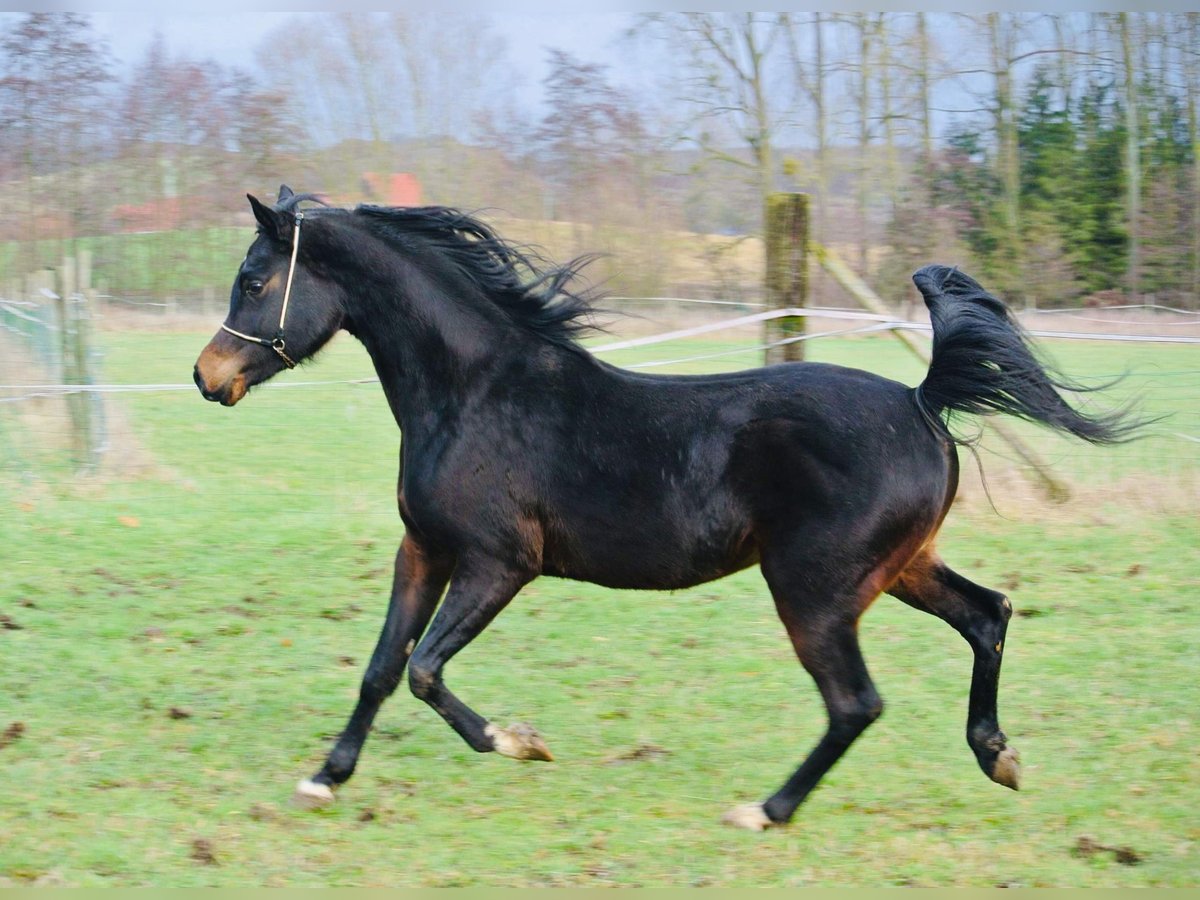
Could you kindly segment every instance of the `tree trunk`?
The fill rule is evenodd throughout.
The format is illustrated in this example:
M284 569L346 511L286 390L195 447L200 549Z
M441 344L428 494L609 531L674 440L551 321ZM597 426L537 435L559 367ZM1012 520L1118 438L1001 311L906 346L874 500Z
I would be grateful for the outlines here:
M1140 244L1141 184L1140 146L1136 72L1133 59L1132 39L1127 12L1117 13L1117 23L1121 45L1125 91L1126 148L1125 153L1126 179L1126 211L1129 233L1128 264L1128 289L1130 302L1137 302L1140 291L1141 248Z
M867 13L855 13L855 19L859 32L859 61L858 106L859 131L858 140L859 162L856 193L856 201L859 233L858 252L859 273L863 278L870 278L868 225L870 128L871 76L871 25Z
M1002 287L1010 296L1025 280L1021 277L1022 255L1020 231L1020 166L1012 67L1014 54L1012 30L1014 23L1006 22L1004 17L1016 14L994 13L987 14L992 70L995 78L994 123L997 139L997 168L1002 190L1001 214L1002 218L1002 248L1000 256L1004 271L1001 281Z
M1186 88L1188 128L1191 151L1191 275L1190 279L1192 304L1197 304L1200 299L1200 124L1198 120L1200 97L1200 87L1198 80L1196 48L1200 46L1200 13L1187 13L1186 42L1182 55Z
M917 79L919 95L919 120L921 135L921 152L922 164L925 169L923 175L928 188L930 171L933 160L933 140L931 114L930 43L927 28L926 13L918 12L916 26L917 36L918 62Z
M896 143L892 90L892 62L888 19L886 13L879 13L875 23L876 37L879 48L879 70L878 79L880 95L879 113L882 119L884 147L884 174L882 187L884 196L894 204L897 197L899 181L899 168Z

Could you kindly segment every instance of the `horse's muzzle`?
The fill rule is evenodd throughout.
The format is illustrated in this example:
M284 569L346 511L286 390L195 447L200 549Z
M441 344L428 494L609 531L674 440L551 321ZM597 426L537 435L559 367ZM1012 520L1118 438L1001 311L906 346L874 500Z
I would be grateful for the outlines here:
M210 388L197 365L194 369L194 380L202 395L206 400L218 402L227 407L233 407L247 392L245 377L239 374L230 381L222 384L218 387Z
M242 361L238 355L215 350L210 343L201 354L194 367L193 378L202 395L208 400L221 403L226 406L232 406L245 396L248 387L246 374L242 368Z
M207 400L216 402L220 399L219 395L209 390L206 386L197 366L195 366L193 375L194 381L203 397Z

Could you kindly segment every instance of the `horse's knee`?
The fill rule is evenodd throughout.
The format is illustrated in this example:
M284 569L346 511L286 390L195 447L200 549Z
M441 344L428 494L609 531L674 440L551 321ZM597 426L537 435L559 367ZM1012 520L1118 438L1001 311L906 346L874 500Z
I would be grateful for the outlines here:
M884 708L884 701L878 693L872 690L867 696L860 698L856 711L856 721L864 730L882 716Z
M437 682L437 671L421 660L415 657L409 662L408 673L409 689L415 697L426 701L431 697Z
M884 707L883 698L873 689L868 692L860 693L850 700L836 704L830 708L830 734L851 742L882 715Z
M1006 595L992 592L996 594L996 601L999 607L1001 619L1007 625L1013 614L1013 606L1010 600Z
M361 702L375 704L381 704L394 693L399 681L398 677L389 677L382 673L372 671L368 669L363 678L359 693Z

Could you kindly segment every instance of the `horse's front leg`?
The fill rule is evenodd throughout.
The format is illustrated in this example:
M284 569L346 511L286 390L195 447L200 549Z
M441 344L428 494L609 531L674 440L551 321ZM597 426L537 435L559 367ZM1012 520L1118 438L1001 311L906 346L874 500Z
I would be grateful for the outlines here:
M462 702L443 682L443 670L446 663L480 633L536 573L529 568L485 558L460 558L446 598L429 628L414 652L409 670L409 681L412 692L439 713L470 747L480 752L494 751L515 759L552 761L553 756L535 729L522 724L503 729L491 723Z
M387 616L375 649L363 679L357 704L347 724L321 769L313 778L300 781L295 796L302 804L313 806L328 804L333 801L333 788L351 777L373 721L384 700L393 693L401 680L406 663L429 621L453 570L453 559L433 554L420 545L411 535L406 535L396 554L393 585Z

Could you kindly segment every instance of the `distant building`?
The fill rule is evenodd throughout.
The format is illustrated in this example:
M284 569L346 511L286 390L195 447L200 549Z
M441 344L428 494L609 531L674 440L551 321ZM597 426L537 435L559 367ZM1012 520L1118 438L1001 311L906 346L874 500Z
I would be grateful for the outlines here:
M153 200L139 204L123 204L112 208L112 218L118 230L123 233L155 232L176 230L182 226L185 202L182 198L170 197Z
M422 204L420 183L416 177L409 173L392 173L387 175L371 172L363 174L362 187L365 197L369 202L385 206L418 206Z

